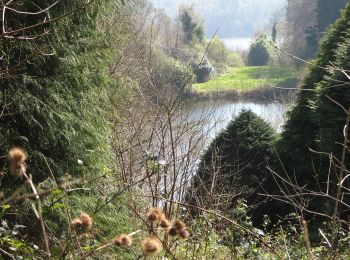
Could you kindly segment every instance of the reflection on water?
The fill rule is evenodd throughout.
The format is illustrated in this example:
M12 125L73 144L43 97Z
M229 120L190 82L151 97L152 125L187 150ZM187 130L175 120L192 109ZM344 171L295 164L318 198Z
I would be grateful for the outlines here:
M225 100L215 101L205 101L190 102L186 105L189 115L189 121L195 122L202 121L202 131L207 133L209 139L214 138L216 134L226 127L230 120L237 115L244 109L249 109L267 121L276 131L280 132L284 122L284 114L287 108L285 104L275 102L269 103L261 103L242 101L229 101Z

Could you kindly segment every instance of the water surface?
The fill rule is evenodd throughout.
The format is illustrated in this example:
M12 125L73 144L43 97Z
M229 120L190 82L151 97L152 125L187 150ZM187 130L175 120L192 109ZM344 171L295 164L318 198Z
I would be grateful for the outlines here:
M242 101L236 101L218 100L214 101L206 100L204 101L189 102L186 107L188 111L189 116L188 120L194 122L202 120L202 131L208 133L208 139L212 139L224 128L228 125L229 121L240 113L244 109L249 109L261 117L271 125L276 131L280 132L284 123L284 116L288 105L276 102L265 103Z
M240 50L248 50L250 46L252 39L253 38L247 37L235 37L231 38L223 38L222 40L227 48L228 48L235 51Z

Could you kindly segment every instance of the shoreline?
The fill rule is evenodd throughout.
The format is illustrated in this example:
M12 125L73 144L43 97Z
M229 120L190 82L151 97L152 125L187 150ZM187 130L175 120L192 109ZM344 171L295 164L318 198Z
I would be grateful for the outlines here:
M268 102L276 101L283 102L287 100L291 100L296 92L297 88L289 88L265 87L260 88L248 91L239 91L232 89L233 90L218 91L214 91L203 93L195 91L197 90L192 90L185 94L185 98L190 99L196 100L225 99L232 101L232 100L236 101L241 100L253 101Z

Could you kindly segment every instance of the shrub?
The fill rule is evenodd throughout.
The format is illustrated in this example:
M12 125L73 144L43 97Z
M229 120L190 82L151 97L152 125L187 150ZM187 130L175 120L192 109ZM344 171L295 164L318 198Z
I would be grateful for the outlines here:
M230 193L227 202L231 208L233 197L235 201L239 198L244 198L248 199L248 204L252 205L258 200L256 193L260 185L264 185L267 178L267 171L266 166L272 152L272 147L276 134L270 125L251 111L249 110L244 110L236 117L229 124L211 143L209 147L203 155L200 162L197 174L193 183L194 193L191 200L197 200L197 204L206 203L213 200L209 196L228 196L224 193ZM219 205L222 211L228 205ZM214 188L214 192L209 191ZM223 204L223 201L218 202Z
M233 51L226 47L219 36L215 36L212 41L208 49L207 54L209 60L214 63L214 66L227 65L232 67L241 66L245 63L243 61L239 54Z
M157 57L154 62L155 83L158 88L159 89L171 91L171 89L183 90L185 93L187 89L186 86L191 85L195 78L191 66L187 65L172 57L160 50L154 50L154 56ZM182 87L185 85L185 88Z
M260 34L251 45L247 56L247 64L250 66L261 66L268 65L269 61L273 58L273 51L270 45L268 36L265 34Z
M245 64L243 59L240 54L232 51L231 50L228 54L227 59L227 65L231 67L237 67L244 66Z
M212 72L214 71L214 67L209 63L208 59L205 58L199 65L197 70L196 73L196 78L197 83L203 83L208 81L211 73ZM195 67L197 66L195 63L193 67Z

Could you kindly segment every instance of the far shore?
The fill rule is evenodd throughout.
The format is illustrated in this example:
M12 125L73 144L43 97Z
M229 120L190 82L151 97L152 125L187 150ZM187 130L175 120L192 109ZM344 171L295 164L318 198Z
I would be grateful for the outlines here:
M267 87L262 87L254 89L247 91L238 91L233 89L220 91L203 92L199 92L193 89L190 93L187 93L186 97L190 99L204 99L202 100L215 99L240 100L267 102L277 101L282 102L287 101L292 99L297 89L295 88L288 88L269 86L265 86Z

